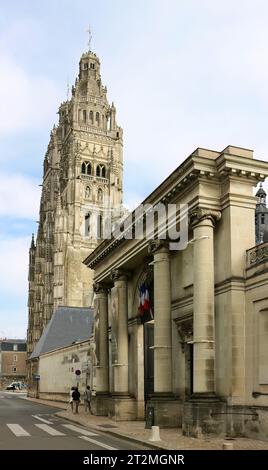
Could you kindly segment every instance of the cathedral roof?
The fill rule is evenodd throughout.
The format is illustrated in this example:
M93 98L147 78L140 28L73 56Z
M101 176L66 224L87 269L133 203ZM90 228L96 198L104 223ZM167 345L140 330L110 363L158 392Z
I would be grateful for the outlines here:
M43 332L30 357L30 359L36 358L43 354L60 348L69 346L76 342L88 341L92 333L94 317L93 308L68 307L60 306L56 310Z

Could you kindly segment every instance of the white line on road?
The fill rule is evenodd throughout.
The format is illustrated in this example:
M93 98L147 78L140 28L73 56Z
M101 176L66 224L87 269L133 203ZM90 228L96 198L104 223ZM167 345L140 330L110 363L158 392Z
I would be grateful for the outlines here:
M63 424L63 426L71 430L87 436L98 436L98 434L90 432L90 431L85 430L82 428L69 424Z
M30 434L26 431L18 424L7 424L8 428L18 437L26 436L30 436Z
M54 424L50 421L46 420L45 419L40 417L37 415L32 415L33 417L47 424Z
M49 434L53 436L64 436L66 435L46 424L35 424L35 426L41 429Z
M79 436L80 439L83 439L94 444L98 445L100 447L110 450L117 450L117 449L105 444L95 440L87 437L85 436Z

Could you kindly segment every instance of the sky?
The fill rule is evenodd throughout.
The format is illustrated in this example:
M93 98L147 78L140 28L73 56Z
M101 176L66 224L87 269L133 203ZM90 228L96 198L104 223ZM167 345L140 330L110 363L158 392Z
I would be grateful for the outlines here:
M267 160L268 148L268 2L264 0L231 0L75 0L0 0L0 267L0 337L25 337L27 326L27 288L28 250L32 234L37 228L42 164L51 129L58 119L57 112L59 104L66 99L67 83L73 84L78 73L79 58L87 49L88 36L86 32L90 23L92 33L91 49L100 57L103 84L108 87L108 98L116 104L118 124L124 129L124 201L129 208L133 208L148 194L198 146L222 151L229 144L253 149L255 158Z

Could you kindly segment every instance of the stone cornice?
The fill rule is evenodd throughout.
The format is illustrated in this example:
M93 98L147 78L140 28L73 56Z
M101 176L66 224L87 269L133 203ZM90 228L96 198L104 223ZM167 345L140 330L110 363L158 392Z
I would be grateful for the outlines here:
M246 158L242 156L223 153L216 159L217 171L220 177L230 176L248 179L255 182L262 181L268 176L268 163L264 161L257 160L250 158Z

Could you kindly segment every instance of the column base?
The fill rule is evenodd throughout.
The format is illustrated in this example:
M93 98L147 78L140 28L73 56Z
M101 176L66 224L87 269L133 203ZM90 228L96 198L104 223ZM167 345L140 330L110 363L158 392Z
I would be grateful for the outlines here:
M176 397L171 393L158 393L156 392L150 396L150 400L148 400L146 406L152 406L154 410L154 425L164 427L181 427L182 423L182 419L183 403Z
M109 418L110 418L116 421L129 421L136 420L137 416L137 412L136 399L132 397L127 393L116 392L111 394L109 402L108 414Z
M110 394L109 392L97 392L95 396L92 397L91 404L91 410L93 414L93 415L100 416L108 416L109 412L109 408Z
M226 435L226 421L227 403L217 398L215 394L211 393L212 394L194 394L188 401L184 402L183 409L183 414L182 431L184 435L198 438L204 435L215 435L219 436Z

